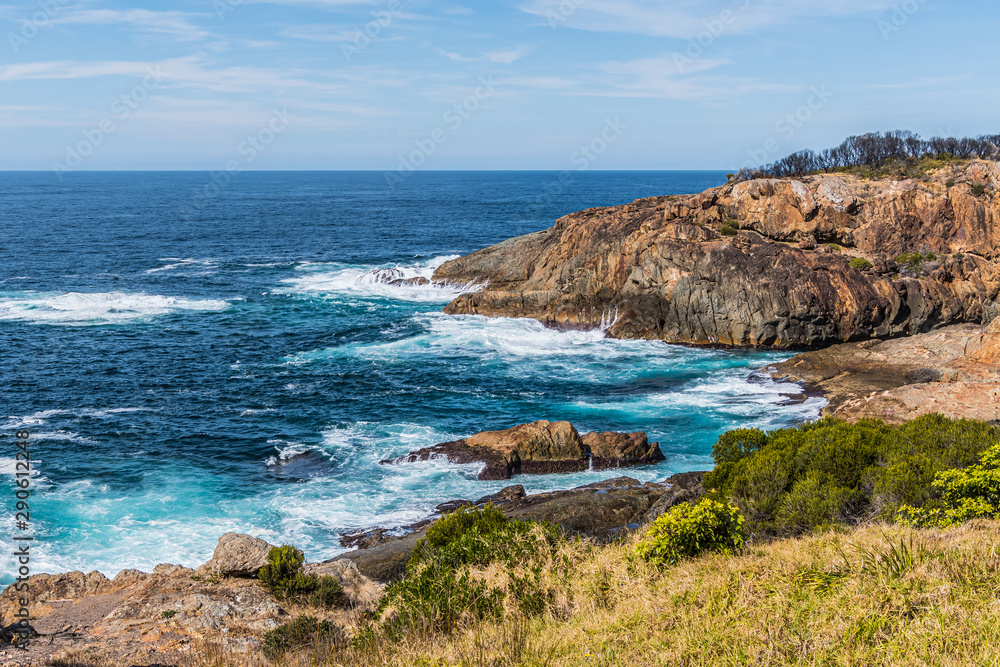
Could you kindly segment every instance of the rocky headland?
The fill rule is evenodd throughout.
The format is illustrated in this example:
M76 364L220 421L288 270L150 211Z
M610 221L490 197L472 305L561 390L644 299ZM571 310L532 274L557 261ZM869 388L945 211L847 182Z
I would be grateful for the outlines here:
M789 348L819 348L839 343L914 335L952 324L986 324L1000 313L996 300L1000 289L1000 164L990 160L955 161L915 180L867 180L851 174L820 174L791 179L762 179L734 182L694 195L653 197L622 206L591 209L568 215L546 230L516 238L441 265L433 277L435 283L486 284L482 290L460 296L446 307L447 313L534 318L552 326L587 328L606 326L609 336L698 345Z

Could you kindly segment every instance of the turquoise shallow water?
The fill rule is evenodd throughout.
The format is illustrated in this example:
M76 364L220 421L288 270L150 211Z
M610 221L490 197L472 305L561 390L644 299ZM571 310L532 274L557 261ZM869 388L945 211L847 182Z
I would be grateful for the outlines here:
M37 538L35 571L148 569L163 561L195 566L208 559L219 535L233 530L303 547L311 560L336 555L341 532L375 525L394 526L425 518L439 502L494 492L505 484L477 481L477 468L437 461L401 466L380 466L377 461L475 432L540 419L568 419L584 430L644 430L661 443L667 462L628 473L645 481L712 465L708 454L719 432L742 425L781 426L818 415L819 400L794 405L785 399L796 387L781 386L751 371L787 355L742 351L695 350L652 342L606 340L602 331L561 333L529 320L445 316L440 308L465 287L392 287L374 272L392 268L405 277L429 275L444 259L550 225L558 216L587 206L620 204L642 196L700 191L725 179L710 172L582 173L556 193L557 173L418 173L395 192L386 190L381 173L244 174L206 204L196 194L207 174L75 174L59 185L48 174L0 174L0 230L5 238L0 265L0 340L5 380L0 389L4 521L13 525L13 433L28 428L37 461L32 516ZM616 475L586 472L570 475L517 478L530 491L563 488ZM0 559L0 579L10 582L14 564Z

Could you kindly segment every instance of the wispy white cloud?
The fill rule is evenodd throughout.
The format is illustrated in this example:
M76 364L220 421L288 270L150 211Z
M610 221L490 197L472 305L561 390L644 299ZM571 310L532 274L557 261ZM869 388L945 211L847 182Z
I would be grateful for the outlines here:
M548 24L598 32L618 32L687 39L705 30L708 22L716 21L727 11L724 31L729 34L748 33L769 26L783 24L807 17L823 17L864 13L876 14L892 6L892 0L828 0L821 2L809 0L643 0L529 0L519 7L522 11L542 18Z
M60 13L53 17L52 23L64 25L74 24L93 25L118 25L130 27L142 32L166 35L182 41L199 41L209 37L211 33L191 23L193 15L177 11L156 11L141 9L116 10L106 9L77 9L64 13Z
M279 34L283 37L324 43L343 42L353 42L357 35L357 29L337 25L321 24L307 25L295 26L282 30Z
M510 49L499 50L490 52L485 55L486 59L493 63L510 64L528 55L534 51L534 47L524 45L520 45Z
M535 51L533 46L520 45L512 48L496 50L475 56L466 56L458 52L450 51L440 48L436 48L435 52L447 58L453 62L463 63L482 62L490 62L500 64L511 64Z

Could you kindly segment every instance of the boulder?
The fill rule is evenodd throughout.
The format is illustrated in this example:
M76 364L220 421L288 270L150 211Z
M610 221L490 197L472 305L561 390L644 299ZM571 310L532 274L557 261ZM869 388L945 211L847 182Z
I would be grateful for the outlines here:
M202 567L213 573L229 577L255 577L263 566L267 563L267 557L270 551L274 546L261 539L242 534L228 533L220 538L211 560Z
M384 464L410 463L442 456L456 463L485 463L479 475L480 480L504 480L518 474L545 474L583 471L592 465L598 468L612 468L653 463L665 460L657 443L648 443L645 433L587 433L582 437L569 421L551 422L542 420L504 430L483 432L458 441L444 443L412 452L402 457L380 462Z

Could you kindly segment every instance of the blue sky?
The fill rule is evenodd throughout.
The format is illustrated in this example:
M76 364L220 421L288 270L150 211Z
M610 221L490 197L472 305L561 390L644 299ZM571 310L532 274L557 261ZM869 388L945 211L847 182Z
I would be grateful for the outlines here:
M1000 6L987 1L763 0L660 1L646 0L480 0L476 2L417 0L190 0L159 3L115 0L0 0L0 169L50 169L57 163L72 169L408 169L735 169L745 164L779 158L794 150L832 146L851 133L907 128L925 135L999 133L1000 71L996 64Z

